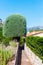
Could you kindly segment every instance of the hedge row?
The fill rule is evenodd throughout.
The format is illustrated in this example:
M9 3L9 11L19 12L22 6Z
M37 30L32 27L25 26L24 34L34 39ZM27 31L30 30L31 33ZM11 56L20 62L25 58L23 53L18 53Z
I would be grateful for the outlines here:
M30 37L26 37L26 43L28 47L30 47L31 50L36 54L43 60L43 37L39 37L35 36L37 37L33 36L28 36Z

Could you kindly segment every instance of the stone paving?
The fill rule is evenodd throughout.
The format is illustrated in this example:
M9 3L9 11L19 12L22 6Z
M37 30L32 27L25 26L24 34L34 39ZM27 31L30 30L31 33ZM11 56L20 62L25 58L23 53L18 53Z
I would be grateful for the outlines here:
M22 54L21 65L32 65L32 64L26 54L24 50L23 49Z

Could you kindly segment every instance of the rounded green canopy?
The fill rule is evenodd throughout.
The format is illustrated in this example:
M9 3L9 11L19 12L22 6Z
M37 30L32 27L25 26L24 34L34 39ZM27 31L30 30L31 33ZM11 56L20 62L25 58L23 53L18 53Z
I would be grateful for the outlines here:
M14 37L25 36L26 34L26 20L23 16L19 15L12 15L8 17L7 18L3 24L3 36L8 37Z

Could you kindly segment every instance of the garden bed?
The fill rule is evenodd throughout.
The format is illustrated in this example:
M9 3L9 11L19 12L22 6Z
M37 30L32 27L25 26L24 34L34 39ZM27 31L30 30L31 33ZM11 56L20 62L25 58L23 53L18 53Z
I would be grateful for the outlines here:
M3 45L5 44L0 44L0 64L3 65L9 65L9 62L13 60L15 60L16 55L17 51L18 43L14 41L10 41L9 45L7 46Z
M17 46L12 49L13 50L13 54L11 58L8 60L7 65L15 65L16 58L18 49L18 44L20 43L16 42ZM13 45L11 44L11 46L15 46Z

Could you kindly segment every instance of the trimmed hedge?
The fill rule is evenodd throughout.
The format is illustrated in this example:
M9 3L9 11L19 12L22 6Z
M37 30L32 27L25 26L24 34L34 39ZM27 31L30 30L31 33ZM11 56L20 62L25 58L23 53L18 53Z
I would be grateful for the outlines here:
M30 47L31 50L43 60L43 37L39 37L35 36L37 37L33 36L28 36L30 37L26 37L26 44L29 48Z
M24 17L20 15L12 15L8 17L3 24L3 36L8 37L16 37L25 36L26 34L26 21Z

